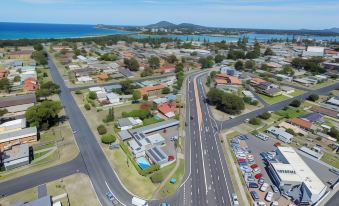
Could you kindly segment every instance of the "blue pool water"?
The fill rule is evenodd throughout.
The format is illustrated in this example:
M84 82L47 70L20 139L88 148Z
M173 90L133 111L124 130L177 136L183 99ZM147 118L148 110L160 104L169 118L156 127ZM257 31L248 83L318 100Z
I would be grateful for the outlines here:
M144 157L140 157L136 159L136 161L141 169L144 170L150 167L151 166L147 159L144 158Z

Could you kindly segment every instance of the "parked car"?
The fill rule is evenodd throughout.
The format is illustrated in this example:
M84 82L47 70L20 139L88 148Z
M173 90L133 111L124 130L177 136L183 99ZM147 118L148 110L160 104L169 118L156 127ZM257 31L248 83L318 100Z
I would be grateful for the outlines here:
M265 202L260 201L255 204L258 206L266 206Z
M237 195L233 193L232 196L233 206L239 206L239 203Z
M330 168L329 171L330 171L338 175L339 175L339 169L334 168Z
M269 186L269 184L267 183L263 183L260 188L261 191L265 192Z
M258 180L258 184L260 184L260 185L264 183L265 180L264 177L262 177Z
M238 138L238 139L243 140L247 140L249 138L245 135L240 135Z
M261 173L261 169L257 167L253 169L253 173L258 174L256 173Z
M259 196L258 196L257 192L253 191L250 192L252 198L253 198L254 201L258 201L259 200Z
M279 191L278 187L276 187L276 186L272 184L271 186L272 190L274 193L278 193Z
M266 201L271 202L273 197L273 192L267 192L265 198Z
M266 135L261 133L259 133L255 136L264 141L266 141L270 138Z
M271 203L271 206L279 206L279 203L276 201L275 201ZM290 206L290 204L288 205ZM293 204L292 203L292 205L293 205Z
M248 185L249 188L258 188L259 186L257 183L253 182L249 182Z

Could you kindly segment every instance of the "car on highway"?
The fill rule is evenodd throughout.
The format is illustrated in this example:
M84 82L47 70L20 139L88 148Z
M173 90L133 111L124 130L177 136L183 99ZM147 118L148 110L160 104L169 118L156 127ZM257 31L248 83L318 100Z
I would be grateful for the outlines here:
M260 188L260 192L261 191L265 192L269 186L269 184L267 183L263 183Z
M273 192L267 192L265 198L266 201L271 202L273 197Z
M193 116L190 116L190 119L193 120L194 119Z
M114 196L113 195L110 191L106 193L106 197L111 201L115 200L114 199Z
M237 195L233 193L232 196L233 206L239 206L239 203Z
M247 123L251 120L249 119L245 119L244 122Z
M338 175L339 175L339 169L334 168L330 168L329 171L330 171Z
M74 134L78 132L78 130L72 130L73 135Z
M274 193L278 193L279 191L278 187L272 184L271 186L272 190Z
M259 194L258 196L257 192L253 191L250 192L252 198L254 201L258 201L259 199Z

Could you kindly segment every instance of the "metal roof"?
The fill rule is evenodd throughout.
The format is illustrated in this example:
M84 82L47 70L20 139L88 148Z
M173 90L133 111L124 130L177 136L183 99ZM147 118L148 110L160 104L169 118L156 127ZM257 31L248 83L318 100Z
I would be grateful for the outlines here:
M147 134L148 133L156 131L170 127L178 125L180 122L177 120L173 119L169 119L169 120L153 124L138 128L130 130L131 135L132 134L136 132Z

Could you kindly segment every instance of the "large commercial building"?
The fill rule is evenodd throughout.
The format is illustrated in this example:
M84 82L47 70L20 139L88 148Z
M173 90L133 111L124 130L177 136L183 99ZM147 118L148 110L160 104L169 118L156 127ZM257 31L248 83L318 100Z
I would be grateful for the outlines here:
M16 130L2 133L0 133L0 151L2 151L10 148L15 145L27 143L36 142L37 140L37 128L35 127L28 127L30 128L25 128L20 130Z
M276 156L277 162L271 162L269 166L269 173L272 178L273 182L280 188L283 194L289 196L295 201L301 204L312 204L318 201L325 193L327 188L321 180L317 176L300 157L293 148L289 147L279 147L276 151Z

